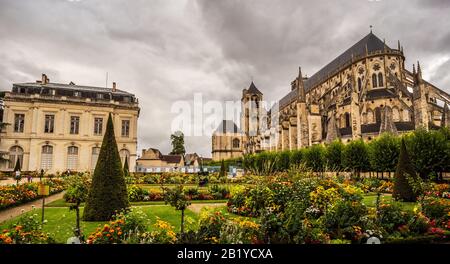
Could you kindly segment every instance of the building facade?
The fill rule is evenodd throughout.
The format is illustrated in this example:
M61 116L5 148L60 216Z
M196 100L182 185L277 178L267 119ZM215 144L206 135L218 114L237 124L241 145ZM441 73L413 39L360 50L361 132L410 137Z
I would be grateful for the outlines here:
M243 147L239 155L267 150L290 150L340 139L344 142L360 139L369 141L383 132L404 133L421 127L428 130L450 125L449 113L450 95L422 78L422 70L419 61L412 71L406 70L404 50L399 41L396 49L391 48L371 32L309 78L304 76L299 68L298 75L290 84L290 91L268 111L261 107L263 95L252 82L249 88L243 90L241 120L242 131L238 134L228 135L217 133L213 135L213 155L221 146L214 143L214 138L220 135L224 137L242 137ZM221 157L238 154L233 151L223 153Z
M135 171L137 144L137 130L139 111L138 100L133 94L117 89L114 82L112 88L105 88L75 85L72 81L70 84L52 83L44 73L42 79L32 83L21 83L13 84L12 90L3 93L3 109L2 122L7 124L2 130L0 136L0 150L6 154L7 161L1 164L1 169L5 171L12 171L18 158L21 164L22 171L38 171L42 169L48 173L71 171L92 171L95 167L102 142L108 116L110 112L113 117L116 138L123 165L126 158L131 171Z
M157 172L172 171L172 169L177 169L185 166L185 160L183 155L163 155L158 149L151 148L147 149L142 149L142 155L137 160L137 172Z

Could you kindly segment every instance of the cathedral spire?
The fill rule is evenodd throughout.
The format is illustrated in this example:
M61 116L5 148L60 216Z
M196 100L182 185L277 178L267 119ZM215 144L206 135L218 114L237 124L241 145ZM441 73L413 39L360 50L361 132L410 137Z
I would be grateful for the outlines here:
M421 62L417 61L417 73L419 78L422 79L422 71L421 70L420 63Z
M304 85L303 78L301 70L301 67L299 67L298 79L297 83L298 93L299 101L301 102L305 102L306 100Z
M398 49L400 52L401 49L400 40L398 40Z
M415 79L416 75L415 64L413 64L413 76Z

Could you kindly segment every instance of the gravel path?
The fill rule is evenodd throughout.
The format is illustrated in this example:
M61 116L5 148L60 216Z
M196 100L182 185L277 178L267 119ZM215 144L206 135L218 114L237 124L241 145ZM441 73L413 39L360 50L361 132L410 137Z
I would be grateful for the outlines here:
M207 207L211 208L218 207L226 205L226 203L193 203L187 208L196 213L198 213L200 212L202 208Z
M42 206L42 199L38 199L38 200L33 201L19 206L0 211L0 223L1 223L10 219L18 216L21 214L32 210L32 205L36 208L41 208ZM45 204L47 204L54 201L62 198L65 192L62 192L45 198Z

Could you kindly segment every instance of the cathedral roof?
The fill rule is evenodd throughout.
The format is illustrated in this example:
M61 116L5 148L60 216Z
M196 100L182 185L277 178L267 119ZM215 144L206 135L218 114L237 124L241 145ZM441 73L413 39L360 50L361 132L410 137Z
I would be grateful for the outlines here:
M364 56L366 53L366 46L367 48L367 52L370 53L380 51L384 51L385 46L387 50L391 50L387 45L375 35L371 32L363 38L340 55L305 81L304 83L306 92L312 88L317 85L323 80L327 78L338 71L344 64L351 62L352 57Z
M379 51L382 52L386 46L386 50L391 50L384 42L371 32L363 38L344 52L321 69L313 75L304 81L305 92L307 92L314 87L320 83L325 80L330 76L338 72L341 68L343 66L348 63L351 63L352 57L356 58L357 57L364 56L366 53L366 48L367 46L367 52L371 53ZM296 99L298 93L296 89L291 91L285 96L279 101L280 107L283 107L291 102Z
M223 120L222 122L216 130L215 133L242 133L242 132L232 120Z
M254 84L253 81L252 81L248 89L248 92L254 94L261 94L262 96L262 92L259 91Z

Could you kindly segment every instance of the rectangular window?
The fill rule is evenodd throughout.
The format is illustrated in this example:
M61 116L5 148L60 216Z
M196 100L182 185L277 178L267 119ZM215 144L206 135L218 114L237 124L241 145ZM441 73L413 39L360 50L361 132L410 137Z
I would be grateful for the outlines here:
M122 120L122 126L121 133L122 137L129 137L130 124L130 120Z
M94 121L94 134L97 135L102 135L103 122L103 118L95 118Z
M24 129L24 121L25 115L23 114L15 114L14 125L14 132L23 133Z
M45 115L44 134L45 133L53 133L54 131L54 124L55 116L53 115Z
M80 118L77 116L71 116L70 123L70 134L79 134L79 124Z

